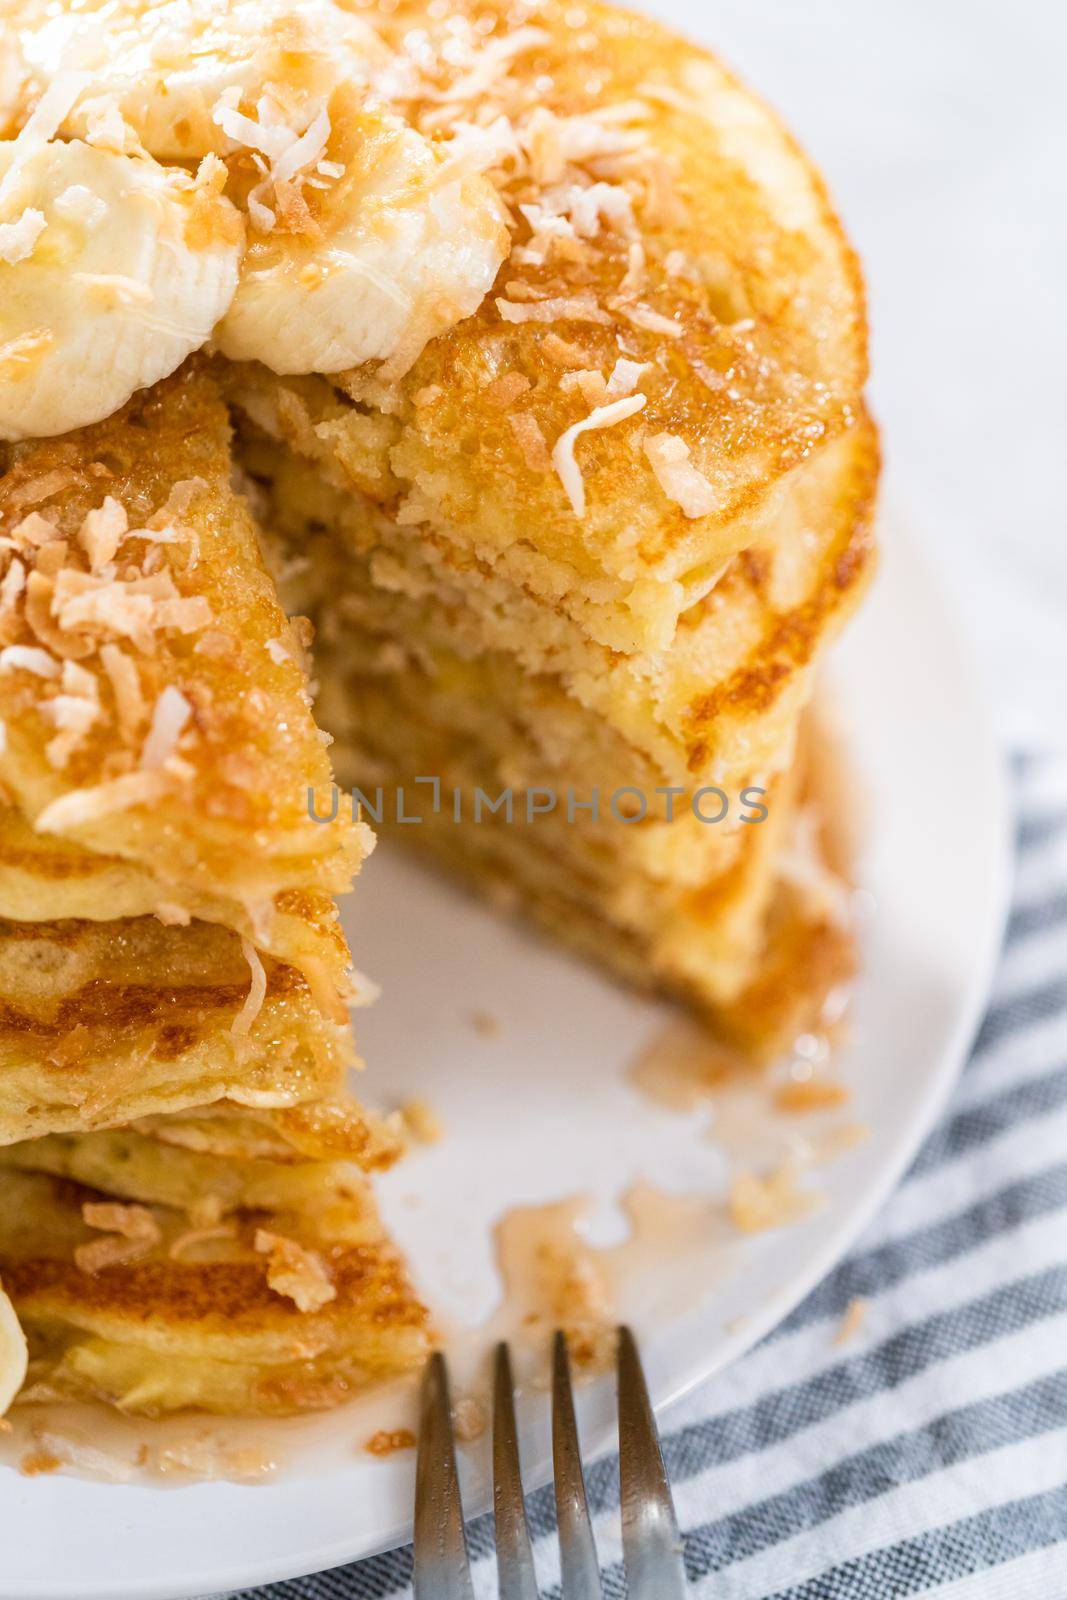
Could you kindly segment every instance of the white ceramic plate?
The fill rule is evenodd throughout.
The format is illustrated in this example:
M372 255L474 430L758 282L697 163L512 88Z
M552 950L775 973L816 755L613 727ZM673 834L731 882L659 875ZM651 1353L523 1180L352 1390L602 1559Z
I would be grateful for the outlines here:
M946 607L910 538L896 524L885 530L883 567L873 594L838 656L835 678L858 769L871 799L866 884L874 898L852 1040L841 1063L872 1138L821 1172L828 1204L810 1220L745 1241L739 1263L716 1272L680 1307L669 1262L641 1284L640 1305L624 1304L641 1338L654 1400L661 1406L735 1358L783 1317L835 1263L889 1191L939 1111L979 1015L1000 936L1008 875L1007 808L999 761L980 697ZM490 1310L496 1291L490 1235L494 1219L505 1209L585 1193L594 1201L594 1232L607 1239L620 1228L614 1202L637 1177L673 1191L713 1194L727 1182L725 1157L707 1137L707 1113L675 1114L647 1102L627 1079L627 1064L664 1027L664 1009L635 999L382 849L361 878L350 929L360 963L384 986L381 1002L360 1018L360 1041L372 1065L361 1087L372 1102L425 1094L448 1129L441 1144L416 1151L381 1186L386 1215L436 1304L467 1323ZM368 1419L352 1414L302 1448L300 1470L258 1487L210 1482L176 1489L0 1473L0 1596L16 1600L160 1600L213 1593L319 1570L401 1543L409 1535L413 1466L410 1452L376 1461L363 1451ZM580 1395L580 1424L591 1455L611 1444L611 1387L602 1381ZM548 1479L545 1403L535 1396L524 1413L524 1454L532 1484ZM463 1463L470 1512L486 1503L481 1445ZM471 1026L472 1012L490 1013L500 1025L491 1038Z

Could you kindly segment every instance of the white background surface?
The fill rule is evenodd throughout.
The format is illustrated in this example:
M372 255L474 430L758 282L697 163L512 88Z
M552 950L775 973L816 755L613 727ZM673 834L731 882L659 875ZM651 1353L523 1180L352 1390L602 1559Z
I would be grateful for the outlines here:
M890 482L927 537L981 651L1006 735L1049 743L1067 732L1067 469L1067 5L1060 0L718 0L644 0L642 5L712 47L781 113L824 172L867 270L873 333L873 402L883 428Z

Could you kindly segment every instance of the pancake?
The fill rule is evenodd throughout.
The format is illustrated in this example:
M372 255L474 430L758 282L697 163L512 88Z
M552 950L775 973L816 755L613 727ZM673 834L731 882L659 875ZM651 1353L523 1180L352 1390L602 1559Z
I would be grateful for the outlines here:
M112 921L0 922L0 1142L9 1143L52 1132L118 1126L140 1116L213 1103L227 1097L253 1107L288 1106L335 1092L354 1058L350 1030L321 1013L301 972L257 953L230 930L206 922L167 927L153 916Z
M330 1134L314 1156L286 1139L286 1124L223 1109L214 1120L219 1140L190 1149L188 1123L168 1138L165 1118L133 1131L44 1138L0 1152L0 1270L29 1341L30 1365L23 1401L62 1398L103 1400L133 1414L158 1415L186 1410L276 1416L337 1404L371 1381L417 1366L429 1352L432 1326L381 1226L360 1163L367 1147L357 1131L345 1158L340 1126L360 1127L358 1110L334 1107Z
M231 900L267 920L275 897L288 889L332 893L347 888L370 839L344 812L333 825L316 824L309 815L308 792L327 792L331 776L324 744L311 716L301 640L279 605L246 503L231 487L230 427L215 386L194 362L176 377L143 392L109 420L56 439L0 447L0 595L0 716L6 733L0 751L0 780L13 808L38 832L129 863L156 879L180 908L186 893Z

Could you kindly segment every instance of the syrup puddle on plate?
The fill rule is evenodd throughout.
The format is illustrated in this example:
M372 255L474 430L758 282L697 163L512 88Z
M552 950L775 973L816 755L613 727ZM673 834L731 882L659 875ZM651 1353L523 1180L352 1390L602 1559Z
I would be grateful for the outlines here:
M501 1296L493 1312L476 1326L443 1328L453 1385L457 1433L463 1441L480 1438L489 1423L490 1357L499 1340L509 1342L519 1394L548 1389L550 1339L556 1327L566 1328L578 1381L604 1372L612 1365L615 1327L630 1320L661 1325L694 1309L737 1267L743 1235L801 1220L820 1204L816 1170L849 1149L867 1133L848 1113L848 1093L833 1071L836 1026L800 1038L789 1061L756 1070L688 1020L670 1024L629 1070L634 1091L678 1114L708 1109L707 1135L726 1158L733 1183L724 1194L674 1193L640 1181L620 1196L605 1234L603 1208L582 1195L508 1210L493 1230ZM215 1478L250 1484L339 1469L359 1456L387 1458L412 1446L417 1428L418 1379L407 1377L376 1385L334 1411L281 1419L213 1418L195 1414L146 1421L98 1404L37 1404L14 1408L0 1434L0 1462L30 1474L57 1471L97 1480L176 1486Z

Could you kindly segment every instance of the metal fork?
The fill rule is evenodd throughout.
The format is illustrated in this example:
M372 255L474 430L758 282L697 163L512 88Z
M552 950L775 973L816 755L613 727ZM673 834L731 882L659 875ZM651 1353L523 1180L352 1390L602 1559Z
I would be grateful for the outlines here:
M683 1600L687 1593L680 1536L645 1381L632 1332L624 1327L618 1331L617 1356L621 1522L629 1600ZM414 1593L417 1600L474 1600L457 1472L447 1366L440 1352L431 1359L423 1383L416 1479L414 1538ZM561 1570L561 1600L602 1600L601 1580L586 1495L565 1336L557 1331L553 1347L552 1446ZM523 1496L510 1357L507 1345L499 1345L495 1355L493 1422L494 1515L500 1600L539 1600Z

